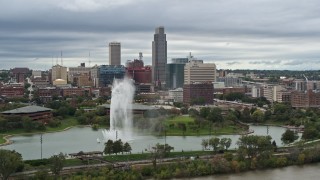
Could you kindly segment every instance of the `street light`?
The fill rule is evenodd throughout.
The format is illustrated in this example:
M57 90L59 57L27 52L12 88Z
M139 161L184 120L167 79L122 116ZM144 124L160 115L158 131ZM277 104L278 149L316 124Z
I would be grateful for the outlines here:
M42 136L43 134L41 132L40 136L41 150L41 160L42 158L42 149L43 137Z

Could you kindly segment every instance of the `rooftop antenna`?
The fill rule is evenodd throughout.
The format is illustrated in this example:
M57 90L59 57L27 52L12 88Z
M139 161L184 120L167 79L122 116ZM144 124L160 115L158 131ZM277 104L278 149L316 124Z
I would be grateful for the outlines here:
M141 52L139 52L139 60L141 60L142 62L143 57L143 53Z
M56 56L56 65L58 65L58 56Z
M61 66L63 66L63 65L62 52L61 50Z
M89 66L90 68L91 61L90 54L90 50L89 52Z

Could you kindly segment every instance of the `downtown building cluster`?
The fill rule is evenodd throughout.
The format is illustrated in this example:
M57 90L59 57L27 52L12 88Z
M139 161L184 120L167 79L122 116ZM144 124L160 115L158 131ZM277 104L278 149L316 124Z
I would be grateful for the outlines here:
M14 68L9 70L10 80L6 83L2 82L0 85L0 95L4 98L26 97L25 82L32 84L31 91L36 91L29 94L30 98L37 96L43 102L51 102L54 97L92 96L90 97L110 96L112 84L115 79L122 79L126 77L132 79L136 88L136 94L141 96L137 101L142 102L150 101L160 103L165 103L182 102L188 104L196 104L200 102L207 104L213 104L215 96L223 95L236 92L244 94L253 98L264 97L271 102L287 102L291 103L293 107L320 107L320 82L297 79L284 78L277 84L269 84L262 79L257 78L255 74L239 74L224 70L217 70L216 64L206 62L193 57L191 53L186 57L176 58L172 58L170 63L167 62L167 41L164 27L156 27L152 47L152 65L145 65L143 59L143 55L140 51L138 59L127 60L124 66L121 60L121 42L110 42L108 47L109 53L109 65L95 65L88 68L85 63L81 63L76 67L67 67L63 66L62 59L60 64L57 63L48 71L31 70L27 68ZM243 81L244 77L250 77L256 81ZM26 77L29 77L26 82Z

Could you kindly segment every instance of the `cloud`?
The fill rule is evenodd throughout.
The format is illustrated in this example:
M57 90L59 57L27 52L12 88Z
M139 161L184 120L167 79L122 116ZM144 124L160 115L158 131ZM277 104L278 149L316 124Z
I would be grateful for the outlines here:
M272 65L276 64L280 65L282 61L280 60L272 60L270 61L264 60L260 61L250 61L249 64L258 65Z
M93 62L108 64L108 52L107 46L109 41L120 41L122 45L122 63L129 59L137 58L138 52L143 51L146 64L151 64L151 45L155 28L161 25L165 26L168 44L168 59L176 57L186 57L191 51L196 58L211 62L219 62L221 68L237 65L237 68L307 68L303 66L296 66L300 62L311 62L309 66L320 68L316 60L320 58L319 50L320 44L320 1L312 0L302 3L298 0L285 0L281 1L271 0L266 1L244 0L204 0L200 2L192 0L186 0L182 3L178 0L165 0L161 1L149 0L49 0L30 0L26 1L16 0L1 0L0 5L0 63L4 69L19 65L13 59L28 63L30 59L37 58L49 67L52 62L52 57L58 56L61 50L65 53L66 65L77 66L80 60L87 59L89 50Z
M226 63L228 66L237 65L235 64L240 64L240 62L232 61L234 62L228 62Z

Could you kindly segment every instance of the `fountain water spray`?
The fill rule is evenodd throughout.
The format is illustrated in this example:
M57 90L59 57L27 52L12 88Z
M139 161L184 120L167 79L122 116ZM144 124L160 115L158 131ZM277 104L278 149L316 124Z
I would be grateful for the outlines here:
M111 102L110 107L110 130L103 130L102 132L105 140L111 139L114 140L121 138L123 140L128 140L132 138L132 103L134 95L135 89L132 80L126 78L123 79L115 79L112 86Z

